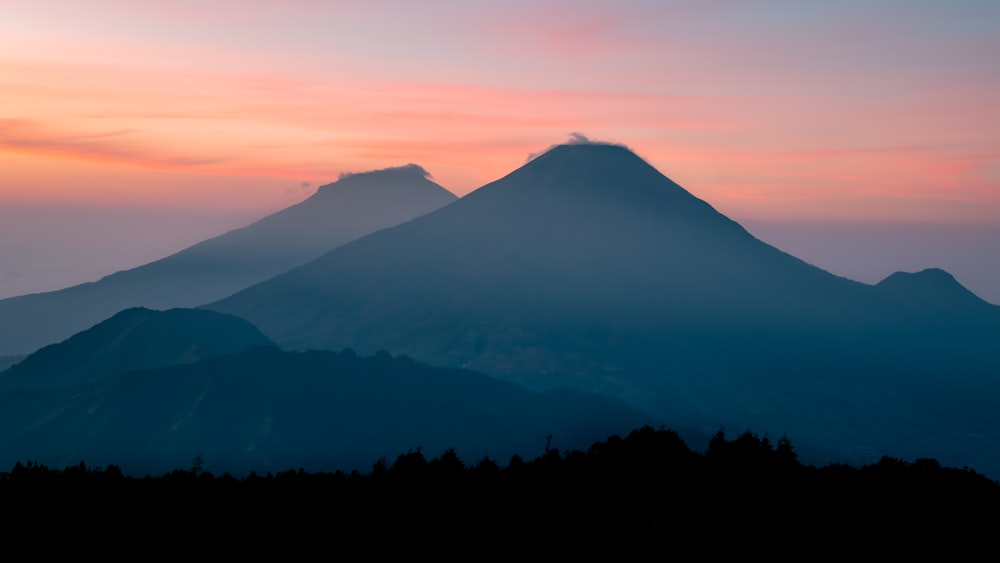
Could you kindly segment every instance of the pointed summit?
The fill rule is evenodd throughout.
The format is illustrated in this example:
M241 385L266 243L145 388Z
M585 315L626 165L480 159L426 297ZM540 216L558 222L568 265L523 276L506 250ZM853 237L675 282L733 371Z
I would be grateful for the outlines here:
M471 199L500 198L507 200L524 198L524 203L532 203L529 198L536 198L535 205L601 205L608 212L607 206L629 212L645 209L690 221L702 220L732 222L720 215L709 205L691 194L623 145L589 142L556 145L506 176L466 196ZM557 198L565 198L561 203Z
M823 290L854 291L861 285L832 276L759 241L738 225L675 183L625 147L605 144L558 145L500 179L478 189L453 204L415 220L355 241L297 269L207 307L248 318L283 346L339 349L347 345L368 354L382 347L439 365L457 366L469 362L485 370L544 370L549 357L528 369L522 347L535 348L542 357L554 353L546 340L567 329L567 318L607 326L638 328L682 323L711 324L753 312L781 318L834 306L817 298ZM577 355L594 343L570 337L558 354Z

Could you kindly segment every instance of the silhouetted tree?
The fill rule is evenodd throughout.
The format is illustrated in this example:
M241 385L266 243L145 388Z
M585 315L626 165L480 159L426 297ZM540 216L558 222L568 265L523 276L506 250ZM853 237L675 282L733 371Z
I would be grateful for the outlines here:
M203 457L201 453L195 455L192 461L192 465L190 471L192 475L197 477L202 470L203 466Z
M797 463L797 455L787 435L782 435L782 436L777 443L775 450L776 461L782 465L787 465Z

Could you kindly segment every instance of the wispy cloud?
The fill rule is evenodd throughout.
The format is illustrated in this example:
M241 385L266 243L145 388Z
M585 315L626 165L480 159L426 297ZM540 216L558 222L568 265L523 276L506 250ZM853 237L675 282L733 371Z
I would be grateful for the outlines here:
M567 141L561 144L566 145L603 145L623 147L632 150L625 144L616 142L592 139L580 132L570 132ZM529 153L525 162L529 162L551 150L556 147L560 146L560 144L554 144L543 150Z
M0 120L0 150L23 152L137 165L155 168L169 168L194 167L224 163L225 158L174 154L154 148L142 141L138 132L133 130L125 130L83 133L58 130L31 120L6 118Z
M354 3L302 0L293 7L269 0L254 0L234 14L227 4L186 0L167 4L102 0L78 6L52 0L39 0L0 23L0 106L6 119L0 128L0 151L33 162L53 158L209 174L270 175L282 177L282 191L304 180L328 182L340 173L416 161L434 171L439 182L461 194L499 177L522 163L522 157L573 131L628 142L650 162L723 204L737 192L777 206L809 196L852 195L891 189L900 197L935 187L942 194L988 193L996 168L997 94L995 8L982 3L943 4L898 19L901 0L866 8L864 23L852 4L810 3L752 6L734 0L608 3L597 0L511 0L502 4L476 3L457 11L447 3Z
M412 163L394 167L389 167L371 171L359 172L342 172L337 176L339 180L363 174L380 173L396 173L415 176L421 178L428 179L432 177L428 171L419 165Z

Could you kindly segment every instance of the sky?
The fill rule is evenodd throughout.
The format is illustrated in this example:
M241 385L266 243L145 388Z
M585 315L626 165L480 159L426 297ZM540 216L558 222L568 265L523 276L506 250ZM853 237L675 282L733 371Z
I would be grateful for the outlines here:
M820 0L426 1L246 0L240 1L0 0L0 297L61 287L149 261L302 200L340 174L417 162L442 185L460 196L515 169L530 155L579 131L594 139L626 144L665 174L769 242L832 271L871 283L898 269L942 266L983 297L1000 304L1000 57L1000 1Z

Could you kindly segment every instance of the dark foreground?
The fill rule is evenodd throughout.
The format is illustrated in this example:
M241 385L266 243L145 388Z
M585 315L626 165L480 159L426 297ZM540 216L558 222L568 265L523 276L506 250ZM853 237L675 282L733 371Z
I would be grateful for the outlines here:
M503 467L486 458L468 466L450 451L429 461L419 451L376 462L368 474L285 472L239 478L202 472L197 465L158 477L125 477L117 467L89 468L84 464L59 470L28 462L0 476L0 500L4 512L5 536L11 547L42 532L56 542L72 537L81 551L99 548L109 554L138 541L144 546L138 553L215 550L231 554L268 550L292 556L320 547L328 554L436 553L440 558L476 559L500 552L568 554L610 549L624 553L644 553L660 560L724 560L754 556L786 560L865 559L937 554L952 558L992 548L1000 521L1000 484L969 469L944 468L929 458L910 462L889 458L861 468L833 464L820 468L800 464L788 440L773 442L748 432L731 440L717 433L704 454L691 451L675 432L644 427L623 438L614 436L584 451L551 451L531 461L514 457Z

